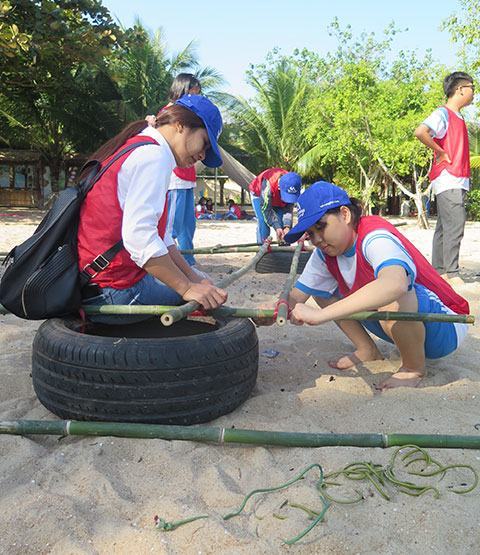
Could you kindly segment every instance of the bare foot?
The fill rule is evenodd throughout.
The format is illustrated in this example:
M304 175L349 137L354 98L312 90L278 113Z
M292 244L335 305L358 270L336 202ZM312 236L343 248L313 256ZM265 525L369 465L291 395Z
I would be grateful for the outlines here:
M400 387L417 387L425 375L423 371L417 371L402 367L395 373L391 377L379 384L380 385L376 388L382 391L389 389Z
M328 361L329 366L335 369L344 370L349 369L362 362L377 360L383 360L384 358L378 349L376 348L358 349L353 353L348 355L344 355L337 360Z

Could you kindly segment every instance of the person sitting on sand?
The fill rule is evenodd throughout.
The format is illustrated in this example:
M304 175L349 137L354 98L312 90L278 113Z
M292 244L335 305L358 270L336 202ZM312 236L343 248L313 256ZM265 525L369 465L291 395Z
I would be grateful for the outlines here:
M368 310L468 314L469 305L438 273L409 240L387 221L378 216L363 216L361 206L342 189L328 182L321 181L312 185L298 198L298 223L285 237L286 243L296 242L305 234L316 248L289 296L292 323L316 325L333 320L354 344L356 352L329 363L333 368L345 370L359 362L383 359L382 355L366 330L387 341L395 344L400 352L401 362L399 370L378 387L383 390L401 386L417 386L425 374L425 361L446 356L456 350L467 333L467 324L408 321L347 321L341 319L356 312ZM304 304L312 295L319 308Z
M236 202L232 199L227 200L228 208L228 212L223 215L222 219L235 220L243 219L244 217L242 213L242 211L239 205L235 203Z
M195 215L197 219L201 219L202 215L206 214L206 198L202 196L199 200L195 208Z

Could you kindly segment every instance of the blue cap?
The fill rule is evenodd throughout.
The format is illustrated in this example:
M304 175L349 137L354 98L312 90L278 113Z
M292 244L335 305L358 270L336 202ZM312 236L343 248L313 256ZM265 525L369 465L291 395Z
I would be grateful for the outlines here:
M315 183L299 196L297 203L297 211L298 223L283 237L287 243L292 243L296 241L311 227L324 216L327 211L343 206L352 205L347 193L341 188L331 183L323 181L320 181Z
M282 201L286 203L295 203L300 195L301 189L302 180L300 175L294 172L290 172L281 176L279 180L280 196Z
M203 164L209 167L218 167L222 165L222 160L218 145L218 139L222 131L222 118L219 110L209 99L201 95L196 95L188 94L179 98L175 103L184 107L190 110L200 117L205 125L211 146L207 151Z

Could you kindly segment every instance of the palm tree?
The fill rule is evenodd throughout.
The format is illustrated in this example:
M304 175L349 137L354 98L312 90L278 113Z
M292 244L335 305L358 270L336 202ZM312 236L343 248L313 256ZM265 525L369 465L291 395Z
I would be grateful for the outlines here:
M309 93L309 87L302 74L286 60L282 59L272 68L268 70L261 76L256 76L250 73L250 83L256 91L256 95L253 101L248 101L241 97L237 98L232 109L239 130L236 139L237 145L252 156L255 160L257 166L256 170L268 167L278 166L287 169L294 169L300 155L304 149L302 129L303 125L302 116Z
M196 42L190 41L181 52L169 54L163 31L160 27L155 33L149 33L142 23L137 19L132 29L124 30L128 37L128 46L125 52L120 53L111 69L112 76L118 84L123 98L123 109L122 120L127 121L135 119L141 119L147 114L155 113L168 102L168 91L176 74L180 72L190 72L195 74L202 84L203 91L210 96L221 95L216 89L224 84L224 79L218 71L209 66L201 67L198 60Z

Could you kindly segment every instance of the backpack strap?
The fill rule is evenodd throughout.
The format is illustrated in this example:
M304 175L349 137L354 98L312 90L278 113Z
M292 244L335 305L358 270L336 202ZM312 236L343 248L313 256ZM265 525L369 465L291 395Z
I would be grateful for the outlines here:
M123 240L120 240L106 251L96 256L92 262L86 265L80 273L80 286L83 287L89 283L99 273L107 268L117 253L121 251L123 247ZM156 144L149 141L141 141L143 142L134 143L124 148L119 152L95 175L90 175L84 190L81 191L84 198L95 184L115 162L125 154L141 146Z
M92 262L86 265L80 273L80 283L81 289L91 281L90 280L97 276L99 273L107 268L117 253L121 251L123 247L123 240L120 240L106 251L95 258Z
M140 142L131 144L127 146L117 153L101 170L96 173L90 174L84 187L81 191L84 198L94 185L105 173L116 161L124 155L132 150L141 146L156 144L149 141L142 141ZM87 167L91 162L83 167Z

